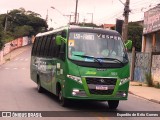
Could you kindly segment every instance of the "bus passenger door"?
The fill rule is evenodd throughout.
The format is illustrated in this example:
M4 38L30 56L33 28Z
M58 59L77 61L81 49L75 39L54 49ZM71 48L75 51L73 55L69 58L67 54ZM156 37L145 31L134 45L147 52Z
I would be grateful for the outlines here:
M61 85L65 84L64 83L65 75L64 71L65 73L65 59L66 55L65 50L66 52L65 48L66 50L66 45L63 41L62 43L59 47L58 51L57 51L56 66L56 73L55 77L56 81L55 79L56 82L60 82ZM56 90L56 86L52 87L55 89L53 90Z

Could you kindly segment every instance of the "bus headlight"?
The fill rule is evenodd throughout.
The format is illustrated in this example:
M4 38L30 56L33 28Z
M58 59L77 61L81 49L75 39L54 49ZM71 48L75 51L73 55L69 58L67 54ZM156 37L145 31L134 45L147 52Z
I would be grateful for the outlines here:
M82 82L81 77L79 77L71 75L67 75L67 77L77 82L82 84Z
M127 78L123 78L125 79L120 79L120 84L118 85L122 85L128 81L130 80Z

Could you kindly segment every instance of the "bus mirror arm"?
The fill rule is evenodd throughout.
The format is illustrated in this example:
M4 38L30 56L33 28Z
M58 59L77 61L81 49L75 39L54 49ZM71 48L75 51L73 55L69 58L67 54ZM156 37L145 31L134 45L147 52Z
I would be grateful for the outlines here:
M132 48L132 40L128 40L125 44L126 49L129 50Z

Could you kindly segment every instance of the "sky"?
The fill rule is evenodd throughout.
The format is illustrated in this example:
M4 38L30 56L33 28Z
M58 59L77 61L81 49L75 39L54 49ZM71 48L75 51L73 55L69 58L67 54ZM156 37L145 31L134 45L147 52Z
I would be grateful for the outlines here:
M54 27L54 28L65 25L69 22L69 17L65 16L66 15L74 15L76 3L76 0L0 0L0 14L7 13L7 11L13 10L14 9L25 8L26 11L30 10L37 13L41 15L43 19L46 19L47 14L48 14L48 18L47 22L49 26L50 27ZM104 24L115 24L117 18L118 19L124 19L123 14L124 6L125 5L121 4L126 2L126 0L78 0L78 4L79 22L83 22L83 21L87 22L91 22L92 20L92 13L93 15L93 22L99 25ZM129 16L129 21L136 21L143 20L144 12L153 7L157 4L159 3L160 5L160 0L130 0L130 6L131 12ZM74 16L72 16L71 19L72 23L74 20ZM52 7L56 8L54 9L50 8Z

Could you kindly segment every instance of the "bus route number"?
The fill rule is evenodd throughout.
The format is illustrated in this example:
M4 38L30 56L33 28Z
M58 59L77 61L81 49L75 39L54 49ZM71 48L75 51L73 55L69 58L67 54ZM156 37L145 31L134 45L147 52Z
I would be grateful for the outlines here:
M92 34L83 34L75 33L74 35L74 39L78 39L89 40L94 40L94 35Z

